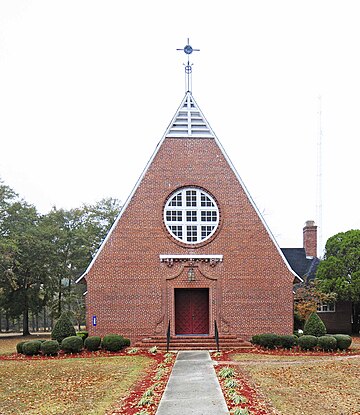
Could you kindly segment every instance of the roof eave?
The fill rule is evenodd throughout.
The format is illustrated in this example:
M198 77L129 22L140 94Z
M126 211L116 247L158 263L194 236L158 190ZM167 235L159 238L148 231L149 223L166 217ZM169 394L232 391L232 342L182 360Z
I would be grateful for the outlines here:
M75 284L77 284L81 282L86 284L86 280L87 272L86 270L75 282Z

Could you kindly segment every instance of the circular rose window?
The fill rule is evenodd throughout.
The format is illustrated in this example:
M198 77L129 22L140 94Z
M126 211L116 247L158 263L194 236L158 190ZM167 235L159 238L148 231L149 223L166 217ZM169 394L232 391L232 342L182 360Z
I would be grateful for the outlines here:
M171 195L166 204L164 210L164 221L167 229L176 240L189 244L196 244L204 241L210 238L215 232L219 223L219 210L213 198L202 189L188 187L176 191Z

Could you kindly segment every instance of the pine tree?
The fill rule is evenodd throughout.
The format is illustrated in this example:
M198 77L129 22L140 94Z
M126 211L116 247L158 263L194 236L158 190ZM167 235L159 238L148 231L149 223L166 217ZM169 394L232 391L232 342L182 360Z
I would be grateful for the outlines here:
M62 313L58 321L56 323L53 330L52 329L51 337L53 340L57 340L60 344L64 338L77 335L76 334L76 332L72 323L67 313Z
M312 335L317 337L324 336L326 333L326 329L325 325L321 319L316 312L313 312L308 318L305 323L304 328L304 335Z

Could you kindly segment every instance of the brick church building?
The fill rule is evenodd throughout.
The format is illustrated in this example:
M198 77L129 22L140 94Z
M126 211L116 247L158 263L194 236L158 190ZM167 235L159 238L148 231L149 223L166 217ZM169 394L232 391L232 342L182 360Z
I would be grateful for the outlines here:
M158 338L165 337L169 326L172 339L197 336L213 338L216 323L221 338L248 339L255 334L266 332L289 334L293 332L293 284L297 275L290 266L262 217L236 170L200 109L191 92L187 91L168 128L149 161L106 238L87 270L78 281L86 282L87 288L86 298L87 326L90 335L121 334L136 342L146 338Z
M86 282L87 327L92 335L116 332L135 340L148 336L165 335L169 320L172 336L199 334L213 336L215 319L220 335L231 334L244 338L263 332L291 333L293 326L293 282L296 277L254 203L226 153L210 127L191 93L187 92L177 112L96 256L82 277Z

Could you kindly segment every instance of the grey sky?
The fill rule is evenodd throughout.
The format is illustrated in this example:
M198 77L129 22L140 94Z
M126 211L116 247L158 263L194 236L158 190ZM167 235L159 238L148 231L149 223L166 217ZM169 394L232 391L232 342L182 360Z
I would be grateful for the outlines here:
M334 233L360 227L360 216L358 212L360 79L359 41L360 37L358 1L196 1L189 2L149 1L44 1L1 0L0 8L0 177L44 214L53 206L69 208L110 196L125 200L166 129L184 95L184 70L185 54L175 49L185 47L188 36L192 46L202 50L193 55L193 94L202 111L227 152L281 247L302 246L302 225L308 219L316 219L317 146L319 123L319 94L322 98L323 155L323 214L322 227L323 243Z

